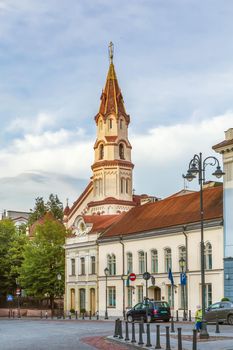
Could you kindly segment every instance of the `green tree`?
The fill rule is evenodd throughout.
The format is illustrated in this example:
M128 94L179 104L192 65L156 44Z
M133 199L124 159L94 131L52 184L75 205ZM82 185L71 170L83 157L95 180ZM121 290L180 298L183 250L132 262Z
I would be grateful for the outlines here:
M64 274L65 258L63 246L65 242L66 232L64 225L56 220L46 219L44 223L36 225L35 238L27 243L24 253L24 260L20 269L20 283L28 295L38 297L42 299L47 295L50 299L51 308L54 309L54 297L62 293L64 289ZM62 276L62 280L58 281L57 276L59 272Z
M46 203L47 211L51 212L56 219L61 220L63 219L63 205L60 201L57 195L51 194L50 194L48 202Z
M33 224L36 221L44 216L47 211L47 208L44 202L44 201L43 197L37 197L35 200L35 205L33 210L31 210L31 212L29 216L28 222L29 226Z

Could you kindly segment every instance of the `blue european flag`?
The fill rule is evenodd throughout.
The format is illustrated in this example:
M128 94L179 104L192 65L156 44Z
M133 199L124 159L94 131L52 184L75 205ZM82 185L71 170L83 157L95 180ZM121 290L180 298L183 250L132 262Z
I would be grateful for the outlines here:
M174 286L174 282L173 275L170 267L168 273L168 278L171 282L171 285Z

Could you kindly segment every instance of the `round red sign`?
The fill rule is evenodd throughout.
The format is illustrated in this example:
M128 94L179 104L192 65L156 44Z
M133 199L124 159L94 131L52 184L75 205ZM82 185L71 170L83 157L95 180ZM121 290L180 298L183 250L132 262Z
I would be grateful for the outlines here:
M130 273L129 278L131 281L135 281L136 279L136 274L134 273Z

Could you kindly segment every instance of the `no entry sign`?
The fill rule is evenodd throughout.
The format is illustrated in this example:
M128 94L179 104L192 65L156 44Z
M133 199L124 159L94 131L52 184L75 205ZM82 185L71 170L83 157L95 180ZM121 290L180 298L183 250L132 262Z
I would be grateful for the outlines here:
M136 274L134 273L130 273L129 277L130 281L135 281L136 279Z

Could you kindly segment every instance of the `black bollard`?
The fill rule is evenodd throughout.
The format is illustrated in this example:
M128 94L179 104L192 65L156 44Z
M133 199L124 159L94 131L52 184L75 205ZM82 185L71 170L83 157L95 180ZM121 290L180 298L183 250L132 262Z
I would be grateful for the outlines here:
M43 318L43 314L41 309L40 316L41 320Z
M132 322L132 338L131 343L135 343L136 342L135 333L135 324L136 323Z
M160 325L156 325L156 344L155 349L161 349L160 340Z
M119 331L119 326L118 325L119 319L116 319L115 321L115 325L114 336L112 337L116 337L114 338L118 337L118 331L119 333L118 329Z
M89 313L89 320L91 320L92 316L91 311Z
M178 322L179 321L179 317L178 310L176 310L176 321Z
M169 326L166 326L166 350L171 350L170 343L170 337L169 330Z
M174 319L172 315L171 320L171 333L175 333L174 324Z
M187 317L185 309L183 312L183 321L187 321Z
M182 350L182 339L181 330L183 330L179 327L178 329L177 327L178 335L178 350Z
M142 326L143 328L143 323L140 322L139 325L139 338L138 345L143 345L144 344L143 339L142 332L143 334L143 330Z
M96 319L99 320L99 313L100 312L96 311Z
M144 324L144 319L145 318L141 317L142 331L142 333L145 333Z
M128 322L129 321L125 321L125 341L129 341L130 340L129 337Z
M65 313L63 311L63 319L65 319Z
M146 347L151 347L152 346L151 342L150 329L150 325L148 322L146 326L147 328L147 340Z
M48 318L48 314L46 310L45 315L46 320Z
M85 313L83 311L82 316L83 321L85 318Z
M197 330L195 329L193 329L193 339L192 350L197 350Z
M122 323L122 322L119 318L118 324L119 326L119 339L123 339Z
M215 333L220 333L219 324L219 322L217 318L216 321L216 328Z
M191 314L191 310L189 310L189 320L191 323L192 319Z

